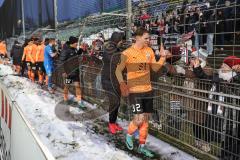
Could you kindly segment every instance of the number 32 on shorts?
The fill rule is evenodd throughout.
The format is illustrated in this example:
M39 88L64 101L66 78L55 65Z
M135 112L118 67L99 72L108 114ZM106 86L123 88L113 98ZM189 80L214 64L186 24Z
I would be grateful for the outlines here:
M133 113L141 113L142 111L141 105L139 104L132 104L132 109Z

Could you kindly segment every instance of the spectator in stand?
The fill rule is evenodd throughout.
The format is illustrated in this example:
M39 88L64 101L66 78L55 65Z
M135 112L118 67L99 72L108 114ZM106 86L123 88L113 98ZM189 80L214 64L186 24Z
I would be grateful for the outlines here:
M199 7L197 10L199 17L199 45L202 46L206 43L206 34L205 36L206 30L206 26L204 20L204 16L203 11L199 10L201 9Z
M208 55L212 55L213 51L213 42L215 30L215 10L208 10L203 13L204 15L204 25L206 26L205 31L207 34L207 49ZM210 9L210 4L208 1L207 4L208 9Z
M17 41L15 41L11 51L10 56L11 57L13 61L13 66L15 71L19 76L21 73L21 60L23 53L23 48L21 44Z
M240 0L237 0L236 12L236 16L237 20L236 21L236 25L235 29L237 33L236 34L238 40L237 44L240 44Z
M177 15L174 19L174 30L173 28L175 34L176 33L180 33L180 29L179 24L181 23L179 15L178 17Z
M140 20L141 26L145 28L149 31L150 27L149 29L150 25L150 20L151 16L144 10L142 10L142 15L141 13Z
M131 26L131 34L133 37L137 29L138 24L136 23L132 23Z
M192 6L189 11L189 14L187 18L186 19L187 24L188 24L187 30L188 34L190 32L194 32L194 42L196 50L200 49L199 48L199 39L198 35L199 31L199 28L197 23L199 22L199 16L197 11L195 7L196 6Z
M163 18L162 18L158 20L159 30L159 35L162 36L165 32L165 23Z
M222 11L221 9L217 11L217 15L216 30L216 34L217 32L216 37L216 44L220 46L217 46L217 48L221 48L219 49L223 50L224 40L224 24L225 26L224 20L224 16Z
M83 53L81 54L87 55L88 53L89 45L86 43L82 43L80 46L81 50L82 48Z
M235 21L231 20L235 15L234 9L231 5L231 1L230 0L226 0L225 3L225 8L223 9L223 13L225 22L226 22L224 26L225 26L225 28L224 32L233 32L234 30L234 24L233 22ZM229 44L233 44L232 41L233 43L233 33L225 33L224 38L226 42L224 43L227 44L225 43ZM230 42L231 40L232 42Z
M165 33L168 34L170 33L171 22L171 18L169 14L167 14L165 18Z
M239 58L235 56L228 56L230 57L226 57L223 62L224 63L228 65L228 66L232 68L232 70L238 73L240 73L240 58Z
M221 105L212 104L210 107L208 104L208 111L210 114L205 121L210 121L211 127L212 128L210 132L212 133L207 134L213 136L210 140L215 139L222 136L218 133L224 133L224 139L221 139L222 142L221 159L231 159L236 160L240 158L240 139L239 141L240 135L240 112L239 110L226 107L222 107ZM199 63L199 59L195 59L194 64L194 72L196 76L200 78L212 80L216 90L212 90L213 88L212 86L211 91L216 92L230 93L234 95L239 95L239 91L231 87L227 88L226 87L222 88L219 86L220 82L224 82L224 81L240 84L240 73L239 75L240 58L234 56L230 56L225 58L220 69L218 70L218 74L211 75L207 75L203 70ZM215 96L215 101L222 103L227 103L231 99L224 97L220 95L212 95L212 97L209 96L209 99L213 99ZM216 112L224 115L225 117L213 116ZM225 130L221 130L224 121L226 122ZM236 101L240 101L237 97ZM229 87L232 84L228 83ZM213 123L217 121L219 123ZM238 103L240 102L235 102ZM213 109L216 108L218 109Z

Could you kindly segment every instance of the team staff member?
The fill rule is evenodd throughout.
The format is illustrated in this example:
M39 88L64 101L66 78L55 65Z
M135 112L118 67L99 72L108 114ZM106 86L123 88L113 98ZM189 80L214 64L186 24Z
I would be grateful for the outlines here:
M54 93L54 91L52 85L52 75L54 70L53 57L55 57L57 54L57 52L53 52L53 48L56 44L56 40L54 38L50 38L49 40L49 44L45 47L44 52L44 67L47 75L47 79L46 83L48 84L48 90L50 93Z
M14 69L17 74L20 75L21 73L21 60L23 53L23 48L21 44L17 41L15 41L11 51L10 57L12 57Z
M120 106L120 97L121 99L120 92L119 84L118 82L115 73L116 68L119 61L121 52L124 50L123 47L122 42L124 34L120 32L114 32L111 37L110 41L104 45L103 56L103 62L102 77L101 77L103 89L106 91L106 94L109 100L109 125L108 125L110 134L111 133L116 135L117 131L121 131L123 130L121 126L117 123L116 124L118 114L118 110Z
M128 128L128 132L126 136L126 144L129 150L133 150L134 149L132 136L135 131L139 130L139 143L138 152L144 154L145 156L152 157L154 156L146 147L145 145L148 133L149 124L148 124L150 113L152 113L153 109L152 88L150 80L150 71L151 69L156 72L163 66L166 60L166 55L162 43L161 46L160 53L161 57L159 61L156 62L154 53L152 49L148 47L150 42L150 38L149 34L147 30L143 28L138 28L135 34L136 38L136 42L129 48L122 53L121 57L121 61L118 65L115 73L117 77L119 83L122 96L128 96L131 107L134 114L134 118L130 123ZM127 85L123 78L122 71L126 68L127 70Z
M37 46L36 61L36 69L38 73L39 83L41 85L43 84L44 78L44 73L45 71L43 63L44 61L44 53L45 45L45 41L40 41L38 46Z

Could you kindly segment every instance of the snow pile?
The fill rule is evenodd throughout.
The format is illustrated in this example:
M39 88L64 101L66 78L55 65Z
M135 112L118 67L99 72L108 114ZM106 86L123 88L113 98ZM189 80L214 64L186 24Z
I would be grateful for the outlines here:
M90 46L92 45L92 41L97 39L98 38L98 34L101 33L102 33L105 39L106 40L110 39L113 32L123 32L117 28L109 28L105 29L96 34L93 34L86 38L87 37L83 38L82 42L85 43L86 43Z
M0 70L0 76L5 76L9 74L14 74L14 73L11 67L8 67L10 66L0 64L1 65Z
M55 112L57 107L68 107L66 106L60 106L60 102L63 100L61 92L52 95L42 89L28 79L12 75L11 67L2 65L0 65L0 82L7 87L10 94L16 102L43 143L58 160L83 160L87 159L92 160L92 159L101 160L128 160L137 159L136 157L132 157L125 152L116 148L110 143L107 142L106 138L91 131L91 124L78 121L64 121L57 117ZM194 159L193 157L155 138L150 136L147 143L158 149L160 154L170 159L181 160L190 160ZM122 122L126 129L127 122ZM177 153L174 155L171 153Z

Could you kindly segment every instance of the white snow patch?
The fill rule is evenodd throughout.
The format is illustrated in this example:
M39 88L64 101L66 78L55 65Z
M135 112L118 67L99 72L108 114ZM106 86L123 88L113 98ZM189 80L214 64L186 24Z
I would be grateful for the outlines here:
M99 33L102 33L105 39L105 40L109 40L110 39L113 32L123 32L117 28L108 28L106 29L105 29L100 32ZM93 34L88 37L83 38L82 42L86 43L90 46L92 45L92 41L96 40L98 38L98 32L97 34Z

